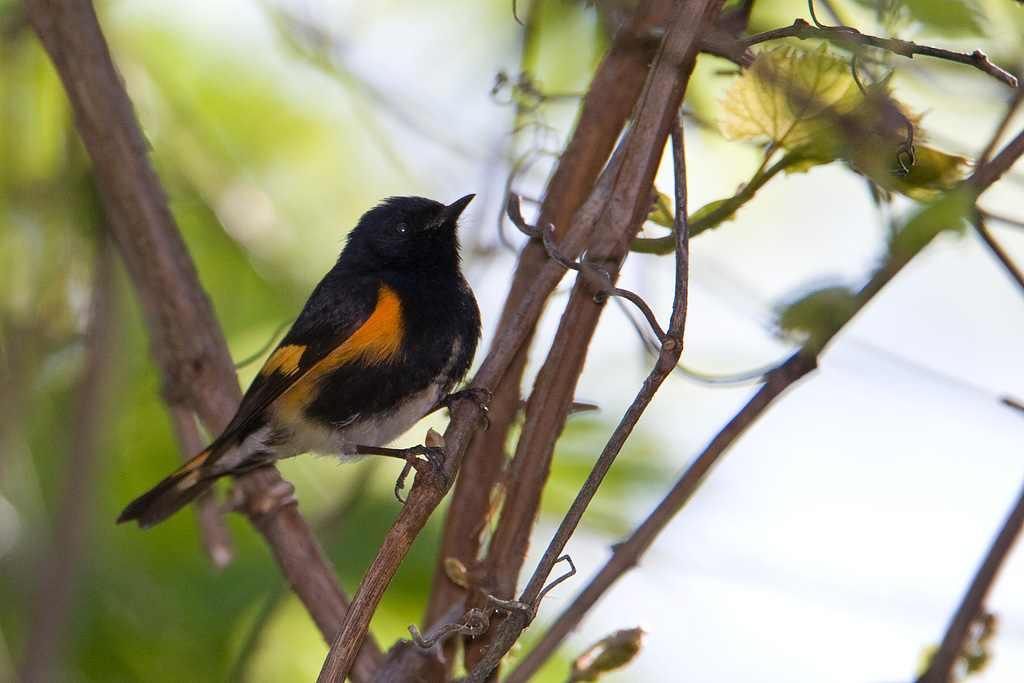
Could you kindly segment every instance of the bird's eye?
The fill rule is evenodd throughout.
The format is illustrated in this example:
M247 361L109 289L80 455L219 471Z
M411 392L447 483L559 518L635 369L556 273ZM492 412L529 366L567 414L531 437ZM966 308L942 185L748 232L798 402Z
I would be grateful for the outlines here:
M403 234L407 232L409 227L407 223L403 221L396 224L394 228L395 232L399 234Z

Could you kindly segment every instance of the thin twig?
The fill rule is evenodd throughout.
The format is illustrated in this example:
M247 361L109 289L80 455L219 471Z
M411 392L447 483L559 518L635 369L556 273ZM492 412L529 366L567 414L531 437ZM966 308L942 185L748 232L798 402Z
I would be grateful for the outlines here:
M847 49L854 49L865 46L875 47L903 57L912 58L916 55L927 56L972 66L1004 83L1009 86L1016 88L1019 82L1015 76L993 64L984 53L979 50L970 53L958 52L919 44L909 41L868 35L850 27L842 26L815 26L802 19L796 19L793 25L770 30L748 37L743 41L748 47L760 43L790 37L801 39L822 39L827 40Z
M981 613L983 605L1000 569L1009 555L1024 525L1024 489L1016 502L995 539L955 614L939 647L924 674L918 679L918 683L946 683L951 680L951 673L967 642L971 626Z
M668 332L661 348L658 361L610 439L551 541L520 598L521 602L535 605L546 579L623 445L662 383L679 361L685 324L689 230L686 226L686 186L684 181L677 184L677 215L684 226L676 230L677 250L677 274L676 291ZM484 657L466 680L470 683L482 682L488 677L528 623L527 615L518 612L510 615L498 628ZM698 26L696 35L700 34L700 17L706 22L717 7L711 2L703 8L684 7L674 19L665 42L680 54L687 54L689 49L673 45L672 40L685 42L694 39L691 27ZM674 136L677 163L682 169L683 159L682 125L675 102L673 110L676 114L670 123ZM666 66L681 72L680 66L673 66L670 58L655 64L650 83L652 89L659 87L659 78L666 79ZM643 129L645 116L658 116L657 110L641 106L635 128ZM685 88L689 73L689 69L675 86ZM692 69L692 63L685 60L683 68ZM696 14L687 16L689 10Z
M541 238L543 245L548 256L566 268L590 276L595 280L597 288L594 298L599 303L609 296L625 299L634 304L644 316L659 342L664 342L665 334L651 308L644 299L632 291L614 286L608 273L598 265L587 261L574 261L563 254L554 240L554 226L550 224L543 229L530 225L523 219L520 209L520 197L511 193L507 207L507 214L517 228L531 238Z
M975 230L981 239L1000 262L1003 267L1020 288L1024 293L1024 275L991 233L987 226L985 219L979 214L972 223Z
M1014 116L1024 101L1024 89L1017 88L1014 92L1010 102L1004 115L985 148L976 160L976 167L985 165L990 159Z
M674 369L682 352L688 297L689 247L690 237L687 216L687 190L683 123L680 115L672 132L672 145L675 174L675 211L677 223L674 232L676 242L675 259L675 291L669 327L659 353L659 359L630 408L623 417L597 462L594 469L545 553L548 558L555 547L564 545L601 481L628 435L664 380ZM549 657L568 632L552 635L552 629L548 629L541 641L510 675L504 683L525 683ZM574 613L573 627L593 603ZM536 578L543 565L543 559L531 582Z
M415 624L408 627L412 640L418 647L426 649L430 648L443 639L454 634L466 635L471 637L483 634L489 626L489 619L485 610L477 609L471 609L464 616L460 623L452 623L440 625L425 636L421 634Z
M969 180L975 191L979 194L996 182L1024 155L1024 129L1010 142L990 161L976 168Z
M457 605L461 611L467 597L478 592L472 571L468 589L449 580L444 568L450 557L471 569L478 558L485 524L489 517L495 483L503 477L507 436L520 410L521 384L533 330L528 318L518 316L524 301L535 290L544 268L553 267L540 244L532 240L523 247L494 337L501 341L517 320L529 326L510 358L507 371L494 374L494 383L481 382L494 392L489 408L492 422L490 430L474 435L449 505L424 621L428 625L440 622ZM651 30L666 24L675 0L641 0L619 31L597 69L589 91L582 104L575 130L564 151L560 154L540 208L539 222L553 224L564 233L570 229L571 219L584 204L614 148L643 88L657 44L645 38ZM434 663L418 656L411 661L400 657L388 661L388 670L411 676ZM456 643L446 646L439 681L456 663ZM404 652L417 655L410 647ZM467 644L467 654L474 648ZM590 236L580 235L583 242Z

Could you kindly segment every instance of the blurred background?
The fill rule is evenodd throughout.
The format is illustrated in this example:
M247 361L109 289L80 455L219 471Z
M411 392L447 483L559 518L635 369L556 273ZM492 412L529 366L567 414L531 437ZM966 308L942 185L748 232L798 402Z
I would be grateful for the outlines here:
M544 680L565 681L568 661L615 628L644 626L644 650L630 667L610 675L608 681L830 681L834 683L911 680L946 625L1024 481L1024 414L1002 400L1024 401L1024 296L975 234L938 238L831 343L820 366L745 435L650 552L607 596L543 673ZM616 21L617 4L538 0L518 4L519 25L509 2L289 0L107 0L96 7L176 216L247 386L268 349L330 266L356 218L386 195L419 194L445 201L476 192L461 229L465 268L483 309L486 349L523 238L501 219L507 185L535 205ZM76 135L64 93L18 2L0 0L0 680L13 680L24 663L42 657L57 681L313 681L328 649L284 584L265 546L243 520L228 516L237 555L229 567L214 570L201 551L191 511L146 532L113 523L122 507L173 469L179 457L133 292L105 234L87 157ZM705 379L674 375L660 392L568 548L581 574L549 594L534 632L569 601L757 386L750 378L788 356L800 341L780 332L780 308L825 284L860 287L885 253L889 225L863 178L835 164L776 178L732 222L694 238L684 366ZM612 302L605 313L578 395L601 409L569 420L532 546L539 554L651 364L628 314ZM333 461L303 456L281 466L350 594L396 513L394 464L369 460L339 468ZM919 58L892 62L896 96L920 115L930 146L973 159L986 146L1012 95L1007 87L966 66ZM1002 67L1020 74L1024 43L1024 8L1009 0L914 0L879 18L870 2L828 3L861 29L969 52L980 48ZM725 142L715 126L735 65L702 55L686 102L690 210L733 194L761 164L758 146ZM989 663L976 680L1009 683L1024 673L1024 553L1015 553L987 605L999 620ZM372 628L385 649L419 620L433 567L441 514L436 514L391 586ZM1016 170L982 198L985 209L1018 222L992 222L991 230L1018 264L1024 262L1022 175ZM634 254L621 279L666 320L672 296L671 259ZM787 25L808 14L806 3L783 0L755 4L751 31ZM559 293L541 327L533 362L538 365L558 323ZM537 93L510 87L525 71ZM672 193L671 168L665 168L657 188ZM426 423L405 438L420 443ZM105 353L88 352L91 334Z

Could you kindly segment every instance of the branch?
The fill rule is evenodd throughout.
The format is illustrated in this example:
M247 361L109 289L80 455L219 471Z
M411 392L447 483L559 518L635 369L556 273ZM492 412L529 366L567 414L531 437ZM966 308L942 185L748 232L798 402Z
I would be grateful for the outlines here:
M604 267L613 282L629 244L646 215L651 182L669 131L677 125L679 104L688 84L700 41L720 9L720 3L710 2L679 5L654 64L634 123L615 157L622 157L621 168L606 172L604 179L615 178L606 200L599 187L590 200L604 205L597 223L605 232L588 254L588 259ZM533 467L524 467L524 471L541 469L545 474L558 433L564 424L565 410L582 367L583 355L601 309L588 300L593 294L579 277L555 339L559 339L538 376L537 387L530 400L538 416L530 432L531 405L527 409L527 419L516 455L533 459ZM654 393L675 365L681 352L681 338L668 337L663 345L658 365L660 372L649 377L602 454L518 601L534 610L547 577L599 485ZM537 492L525 487L520 496L523 501L511 516L506 514L516 492L511 490L487 561L504 572L495 579L507 581L506 560L518 571L536 510ZM520 609L501 622L481 660L466 681L472 683L487 678L530 621L533 611ZM669 335L682 335L681 313L673 316ZM504 536L521 547L510 550L501 533L508 517L512 520ZM504 587L496 581L497 591Z
M630 408L620 422L605 448L595 467L551 543L545 557L550 555L559 546L563 548L615 457L642 413L650 403L661 384L672 373L682 351L688 295L689 235L687 220L687 192L682 118L680 117L672 133L673 153L675 172L676 255L676 274L675 291L669 327L663 338L658 361ZM525 683L548 658L565 634L552 639L550 628L540 642L509 676L504 683ZM590 608L592 603L575 612L575 625ZM541 648L548 641L551 647Z
M792 165L794 155L788 154L766 169L767 158L749 182L745 183L736 194L722 201L719 206L700 217L692 220L689 224L691 238L707 230L715 228L731 218L736 212L749 202L768 181ZM638 253L664 255L673 252L676 237L671 234L665 237L649 238L635 238L631 249Z
M642 89L657 43L643 38L666 22L673 3L669 0L643 0L617 34L598 67L582 105L576 129L559 160L547 188L538 219L542 224L553 224L560 239L567 233L573 215L584 203L606 163ZM509 368L494 387L490 408L491 428L474 436L450 501L424 622L429 628L439 623L454 606L464 602L468 591L449 580L444 564L451 558L470 569L471 591L483 527L490 513L492 489L504 469L507 434L521 406L520 391L533 322ZM539 240L533 240L524 245L500 319L495 339L505 335L528 293L536 288L539 275L549 260ZM455 664L455 641L449 641L443 654L448 669ZM420 650L408 650L409 658L435 656ZM394 664L407 671L416 665L412 661Z
M977 166L969 181L979 195L996 182L1024 155L1024 129L1009 143L990 161Z
M97 21L92 1L86 0L27 0L28 17L58 71L72 106L77 129L93 162L101 199L110 230L138 296L150 336L150 346L164 382L163 394L172 413L179 409L197 413L211 431L220 432L233 415L240 399L238 383L225 341L217 325L210 302L199 283L195 267L168 208L166 198L148 158L147 147ZM319 546L294 506L283 506L266 517L259 526L276 557L282 561L282 571L328 641L334 634L348 605ZM255 499L282 482L275 468L264 468L236 479L236 488ZM374 647L367 647L357 676L364 680L380 658Z
M518 195L511 194L507 207L508 218L525 234L532 238L541 237L547 255L567 268L585 276L596 290L595 301L600 304L609 296L627 300L639 309L651 328L659 343L664 341L665 335L653 311L644 299L633 291L614 286L608 273L603 269L590 262L577 262L569 259L559 251L554 239L554 226L550 224L543 229L528 225L520 214L520 199Z
M980 615L984 601L1000 569L1007 558L1024 526L1024 491L1023 489L1014 507L1009 514L980 567L949 626L941 645L917 683L946 683L951 680L951 673L956 662L960 657L969 636L970 628Z
M763 42L791 37L802 39L821 39L830 41L846 49L853 50L865 46L876 47L907 58L912 58L916 55L927 56L972 66L1013 88L1017 87L1018 81L1015 76L991 63L986 55L979 50L969 53L958 52L922 45L910 41L866 35L848 26L814 26L802 19L796 19L793 25L774 29L748 37L743 42L747 47Z
M985 219L979 214L973 222L974 229L982 240L1001 264L1020 289L1024 292L1024 275L1021 271L991 233L987 226Z

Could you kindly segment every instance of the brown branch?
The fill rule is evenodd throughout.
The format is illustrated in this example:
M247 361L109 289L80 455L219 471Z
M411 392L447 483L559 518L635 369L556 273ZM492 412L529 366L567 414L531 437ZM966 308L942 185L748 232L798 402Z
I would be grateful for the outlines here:
M975 170L969 180L975 191L979 194L996 182L1024 155L1024 130L1023 130L994 157L986 163L980 164Z
M988 228L985 219L979 214L973 222L973 226L978 235L1001 264L1023 293L1024 291L1024 275L1011 258L994 237Z
M687 193L682 120L680 116L672 135L674 164L676 171L675 199L676 271L675 291L669 327L663 338L658 361L630 408L620 422L605 448L608 457L603 453L562 524L545 555L550 556L558 548L563 548L625 440L665 379L673 372L682 351L688 297L689 233L687 217ZM568 631L552 638L550 628L540 642L509 676L504 683L525 683L550 656ZM574 613L576 624L594 603L590 603Z
M950 624L941 645L917 683L946 683L950 681L953 668L962 653L968 639L971 625L975 622L980 614L986 597L993 584L1000 569L1010 553L1024 525L1024 491L1023 489L1014 507L1009 514L980 567Z
M551 177L540 211L539 222L555 225L559 239L567 232L572 215L582 206L602 170L641 91L657 43L644 37L665 23L673 0L643 0L617 35L600 64L582 104L577 126ZM484 525L490 514L492 490L504 467L506 436L520 406L520 388L533 327L497 387L489 406L491 425L487 431L475 433L451 498L424 623L431 627L465 599L466 590L449 580L444 566L450 557L469 568L472 583ZM524 246L498 326L497 339L508 330L527 293L533 289L548 259L539 239ZM407 671L416 666L410 659L436 658L438 653L412 649L402 652L407 658L400 666ZM450 641L442 656L448 667L454 666L455 641Z
M1015 76L991 63L985 54L978 50L971 53L958 52L914 43L910 41L869 35L847 26L814 26L802 19L796 19L793 25L770 30L748 37L743 41L747 46L778 39L793 37L801 40L810 39L820 39L827 40L849 50L867 46L878 48L903 57L912 58L916 55L927 56L972 66L1004 83L1009 86L1016 88L1019 82Z
M85 349L81 365L84 369L75 403L73 421L62 447L64 479L55 518L52 545L45 550L38 567L38 583L32 606L32 618L25 640L26 645L20 671L22 683L41 683L63 679L68 672L61 669L68 628L76 604L75 595L83 553L90 540L87 511L92 500L96 478L97 433L105 423L104 417L110 386L111 374L119 341L114 329L113 294L114 255L109 240L103 239L98 250L89 321L84 343Z
M193 263L168 208L166 198L147 156L147 145L135 119L130 102L111 59L90 0L27 0L28 17L57 69L71 103L77 128L93 162L103 207L114 239L138 296L150 336L150 346L164 382L164 396L172 411L180 409L196 412L211 431L218 432L227 424L238 404L240 393L231 359L208 298L200 286ZM260 527L277 558L301 558L301 562L282 563L282 571L329 641L347 606L318 544L293 506L284 506L264 520ZM236 486L252 499L277 486L281 479L275 468L267 468L238 478ZM368 645L360 677L372 670L379 655Z
M621 168L606 171L605 177L614 177L610 194L604 199L599 187L590 200L603 206L597 224L601 232L587 259L606 269L613 283L629 245L647 214L651 184L670 129L676 124L679 106L693 69L700 42L722 6L713 0L704 3L688 3L678 6L654 63L634 123L621 148ZM546 470L557 435L561 431L586 349L601 309L592 302L592 290L580 276L564 314L556 343L538 377L537 388L529 401L537 411L535 432L530 433L531 405L527 406L527 421L520 442L520 452L534 461L534 468ZM529 622L550 572L614 458L664 377L651 376L630 408L543 557L519 600L531 609L513 611L501 623L466 683L486 680ZM528 490L520 494L525 503L515 509L507 538L522 547L508 552L508 544L500 542L501 524L495 535L489 563L497 548L499 558L492 566L506 571L505 558L518 572L539 494ZM667 376L678 360L682 344L669 338L663 345L659 365ZM674 315L672 333L681 334L681 321ZM504 509L500 524L507 522ZM495 573L496 581L505 578Z
M1024 89L1016 89L1005 113L985 148L976 160L976 166L981 166L987 164L1017 111L1024 102Z

